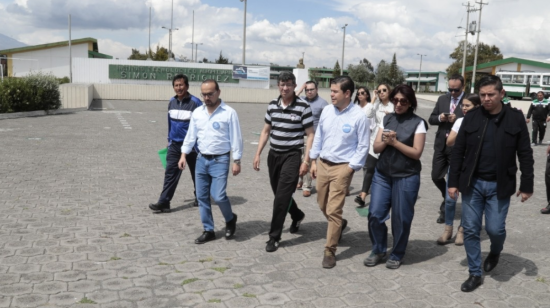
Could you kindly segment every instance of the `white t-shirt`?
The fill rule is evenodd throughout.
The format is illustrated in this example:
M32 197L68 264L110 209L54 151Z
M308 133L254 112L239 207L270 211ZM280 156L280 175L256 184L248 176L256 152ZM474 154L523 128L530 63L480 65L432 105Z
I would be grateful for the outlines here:
M453 131L457 133L458 133L459 130L461 126L462 122L464 118L462 117L458 119L457 119L453 125L452 130Z
M416 126L415 134L422 134L422 133L426 134L427 132L426 128L424 124L424 121L421 121L417 127ZM384 129L383 121L380 125L380 129L384 130L382 129ZM454 129L454 126L453 127Z

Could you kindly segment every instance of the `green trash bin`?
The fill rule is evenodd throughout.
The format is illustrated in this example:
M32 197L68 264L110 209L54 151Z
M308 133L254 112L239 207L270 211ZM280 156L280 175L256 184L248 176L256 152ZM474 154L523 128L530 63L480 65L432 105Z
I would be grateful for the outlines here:
M159 157L164 169L166 169L166 158L168 150L167 148L164 148L158 151L158 153Z

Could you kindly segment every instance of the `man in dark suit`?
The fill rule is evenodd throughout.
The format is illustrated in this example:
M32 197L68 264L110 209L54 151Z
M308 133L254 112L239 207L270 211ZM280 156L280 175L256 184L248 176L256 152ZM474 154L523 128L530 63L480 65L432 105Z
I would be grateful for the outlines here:
M464 79L461 75L455 74L450 77L448 82L449 92L439 97L437 102L429 118L430 125L437 125L438 127L435 138L431 177L433 182L440 191L443 197L443 201L440 206L439 216L436 223L445 223L445 208L446 182L445 177L449 167L450 161L451 147L446 146L446 140L456 119L464 116L461 107L463 97Z

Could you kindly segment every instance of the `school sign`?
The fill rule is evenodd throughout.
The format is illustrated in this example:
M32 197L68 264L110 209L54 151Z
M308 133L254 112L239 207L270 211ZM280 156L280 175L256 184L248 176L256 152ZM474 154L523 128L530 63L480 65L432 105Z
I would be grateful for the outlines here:
M125 65L109 64L109 79L139 80L162 81L171 81L174 76L178 74L184 74L188 77L190 82L200 82L209 79L213 79L220 83L239 83L239 79L232 79L233 70L229 69L192 68L186 67L170 67L148 66Z

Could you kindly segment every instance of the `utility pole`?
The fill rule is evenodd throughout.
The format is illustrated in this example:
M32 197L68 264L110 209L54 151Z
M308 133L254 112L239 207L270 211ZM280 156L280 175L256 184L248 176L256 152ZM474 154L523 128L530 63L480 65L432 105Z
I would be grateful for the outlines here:
M244 2L244 9L243 28L243 46L242 61L242 65L245 65L246 46L246 22L247 4L247 0L240 0L240 2Z
M70 83L72 83L72 55L71 36L71 14L69 14L68 17L69 36L69 75Z
M348 24L346 24L342 27L343 31L343 40L342 51L342 55L341 66L340 75L343 76L344 62L344 58L345 42L345 38L346 26L347 28Z
M193 19L192 28L192 39L191 48L192 46L191 55L191 62L195 62L193 60L193 54L194 38L194 9L193 12L193 17L192 21Z
M149 15L149 37L148 46L147 55L148 53L147 61L152 61L151 54L150 55L151 49L151 45L150 41L151 33L151 10L152 8L150 6Z
M471 84L471 89L470 93L474 93L475 85L475 80L477 61L479 43L479 39L481 30L481 21L482 9L483 5L487 5L490 3L485 3L481 0L480 2L475 1L480 5L479 10L479 16L477 24L477 36L475 52L473 70Z
M470 2L468 2L467 6L466 4L467 10L467 18L465 30L465 37L463 47L463 58L462 69L462 73L464 80L466 77L465 68L467 52L467 45L468 41L467 41L469 29L469 16L470 12L473 12L477 10L473 9L470 9Z
M420 63L418 79L417 87L416 92L419 93L420 89L420 82L421 74L422 60L423 56L428 56L426 55L420 54L416 54L420 56Z

